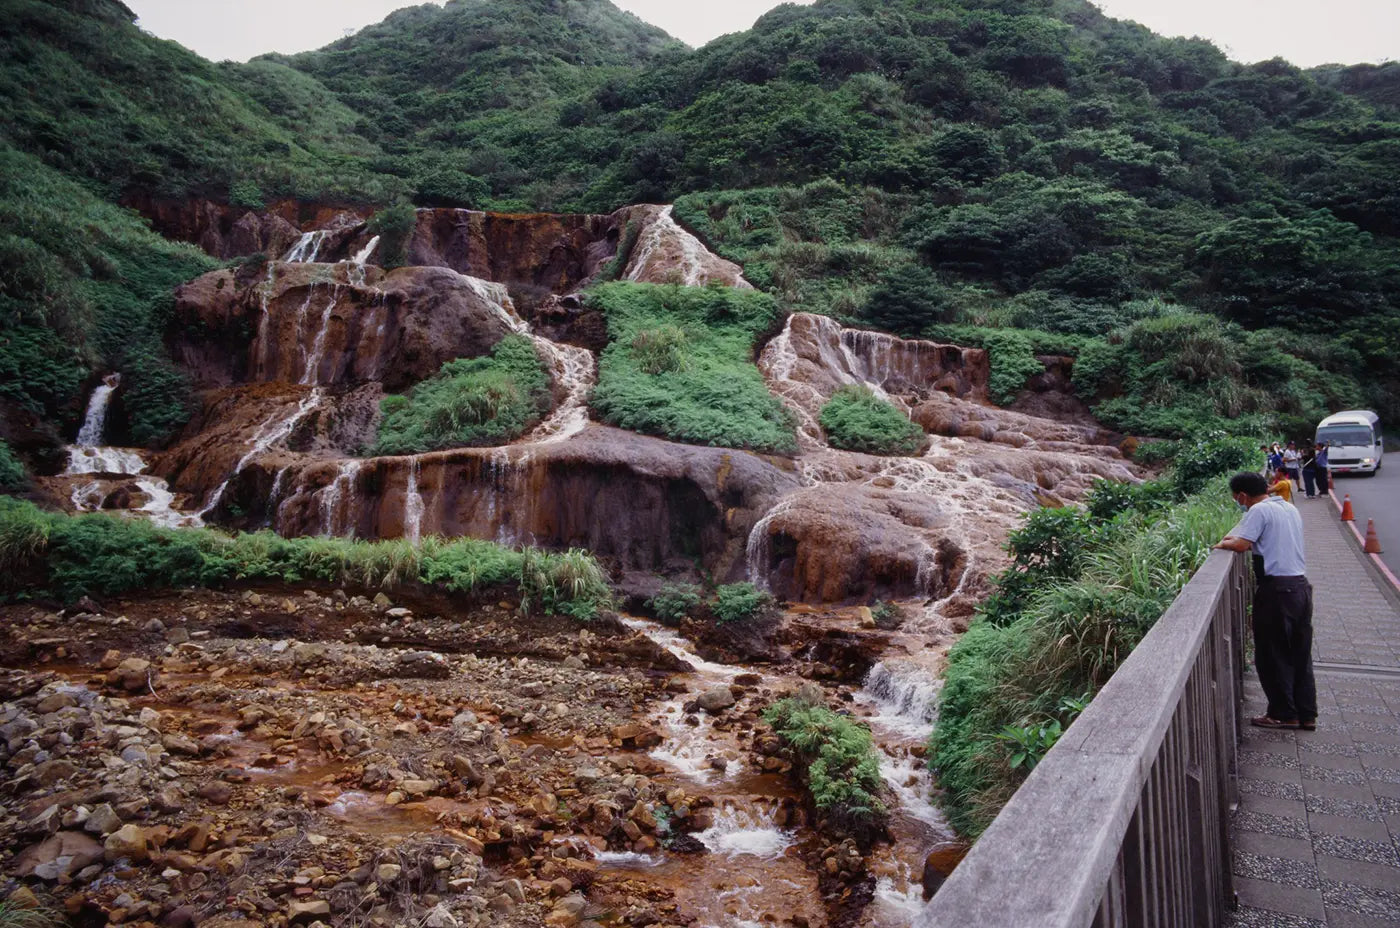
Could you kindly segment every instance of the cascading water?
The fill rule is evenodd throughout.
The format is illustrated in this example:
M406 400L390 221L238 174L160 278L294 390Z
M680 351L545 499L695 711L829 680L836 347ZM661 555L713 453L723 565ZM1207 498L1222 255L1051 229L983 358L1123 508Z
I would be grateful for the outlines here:
M588 424L587 400L597 377L596 361L592 352L584 348L554 342L546 338L532 335L538 348L548 360L555 381L564 387L565 395L550 415L524 438L527 443L549 443L563 441L583 430Z
M941 811L932 802L933 781L921 751L931 732L937 715L937 699L941 684L933 670L911 661L881 661L872 667L854 701L870 727L880 754L880 775L897 801L892 813L891 831L896 835L896 845L872 866L877 878L875 901L868 921L878 928L904 928L924 905L921 880L924 855L936 845L949 839L951 832Z
M120 376L114 373L107 376L94 390L87 407L84 421L74 445L68 447L69 461L64 475L122 475L130 478L147 500L137 511L153 523L166 527L195 527L203 524L198 516L181 512L174 508L174 495L164 479L144 474L147 464L139 450L106 446L100 444L105 434L106 417L112 394L120 384ZM81 512L99 510L109 492L100 479L75 485L70 497L74 509Z
M312 351L305 361L300 381L301 385L313 385L319 383L320 369L325 350L326 338L333 312L338 303L340 295L340 287L335 287L332 292L331 298L322 312L318 329L314 338ZM299 343L301 334L299 324L298 329ZM308 304L312 298L308 295Z
M694 714L694 724L687 721L692 716L685 712L685 706L695 699L697 692L687 691L666 702L658 713L658 722L664 733L664 742L651 752L653 757L677 771L682 776L697 783L706 784L734 777L743 766L736 752L719 750L710 717L704 712ZM690 664L702 690L731 683L740 671L728 666L707 661L695 653L681 636L657 624L634 618L623 618L627 626L646 635L674 656Z
M93 447L101 445L105 429L105 419L111 395L120 384L120 374L113 373L106 376L94 390L87 407L84 422L76 438L77 445L81 447Z
M329 230L317 230L304 233L282 259L286 263L312 263L316 262L320 249L329 234Z
M419 488L419 459L417 455L410 458L408 483L405 495L405 506L403 522L403 537L414 544L419 544L422 536L422 524L425 507L424 499Z
M289 414L284 410L274 413L263 422L255 433L249 450L239 459L234 469L216 488L198 515L202 519L215 509L221 501L228 486L255 459L268 451L275 444L288 438L300 422L320 404L324 395L320 388L315 388L304 396Z
M698 286L704 283L705 273L705 259L711 255L701 242L675 222L673 215L673 207L669 205L662 209L653 222L646 227L636 245L628 280L638 281L650 275L653 270L650 265L657 252L668 242L674 242L680 250L677 282L687 286Z
M339 471L333 481L320 492L321 534L329 536L354 535L353 514L353 505L346 507L345 502L354 500L349 494L363 466L363 460L350 459L341 463ZM277 499L278 487L274 481L273 499ZM283 475L279 471L278 480Z

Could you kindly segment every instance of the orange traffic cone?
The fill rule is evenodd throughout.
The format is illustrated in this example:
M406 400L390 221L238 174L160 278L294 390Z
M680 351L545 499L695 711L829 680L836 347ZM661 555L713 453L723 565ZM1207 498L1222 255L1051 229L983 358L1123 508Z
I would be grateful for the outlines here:
M1382 553L1382 548L1372 519L1368 519L1367 528L1364 545L1364 552L1370 554L1378 554Z
M1352 504L1348 493L1344 498L1340 519L1343 521L1354 521L1354 516Z

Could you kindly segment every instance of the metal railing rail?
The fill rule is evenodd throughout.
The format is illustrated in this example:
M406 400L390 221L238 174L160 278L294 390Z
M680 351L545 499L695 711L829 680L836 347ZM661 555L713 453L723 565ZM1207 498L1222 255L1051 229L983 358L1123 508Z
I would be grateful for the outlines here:
M1236 767L1246 605L1252 582L1247 556L1214 551L1148 634L1030 775L913 924L917 928L1084 928L1088 926L1183 926L1207 928L1223 925L1233 904L1228 811L1237 798Z

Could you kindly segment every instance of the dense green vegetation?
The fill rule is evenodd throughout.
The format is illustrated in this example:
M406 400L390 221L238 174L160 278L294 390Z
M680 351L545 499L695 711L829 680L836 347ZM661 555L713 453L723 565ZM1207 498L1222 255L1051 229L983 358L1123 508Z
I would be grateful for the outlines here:
M710 591L694 585L682 583L667 583L645 604L663 623L677 624L687 618L711 619L717 624L751 621L775 614L776 601L772 595L760 590L752 583L741 582L714 587Z
M1063 729L1140 641L1239 515L1225 487L1226 475L1258 464L1257 441L1213 437L1179 449L1173 469L1165 479L1134 486L1104 481L1091 492L1086 509L1039 509L1009 541L1013 564L995 578L995 593L979 607L978 618L950 652L937 725L930 742L930 761L945 792L944 804L956 829L971 838L982 831Z
M549 377L530 339L522 335L508 335L495 345L490 356L446 362L438 373L414 386L409 396L389 395L381 401L382 420L371 454L412 454L446 448L508 443L539 422L550 406Z
M769 391L752 359L757 338L776 324L779 316L773 299L764 293L720 287L697 288L615 282L596 287L588 299L606 317L610 342L601 355L598 380L591 403L603 421L624 428L690 443L782 452L797 448L789 413Z
M25 469L22 463L14 454L6 442L0 439L0 490L14 490L19 488L23 485L26 478Z
M51 596L65 601L137 590L216 586L237 581L326 582L357 588L391 590L420 583L450 593L466 593L502 585L517 589L523 611L591 618L611 601L605 572L584 552L548 553L531 549L513 550L469 537L447 541L429 536L419 546L402 540L367 542L323 537L286 539L269 532L227 535L215 531L158 528L145 521L100 515L72 516L45 512L26 502L0 496L0 599Z
M124 5L110 0L64 3L41 0L2 0L4 26L0 32L0 93L9 103L0 137L68 174L95 182L95 189L113 198L124 195L233 197L251 206L275 197L340 198L374 202L402 189L404 183L373 168L374 147L353 132L359 117L308 76L269 61L250 65L212 64L173 42L159 40L137 29Z
M7 400L43 416L73 424L81 415L81 389L95 374L120 370L132 404L131 440L142 444L160 440L187 417L188 385L166 355L162 337L173 305L171 294L178 284L214 267L216 263L193 247L170 242L153 233L138 216L101 200L87 188L30 156L0 144L0 331L0 400Z
M207 196L251 206L278 198L483 206L603 211L636 201L676 201L676 213L787 309L809 309L903 333L960 338L992 349L995 396L1009 400L1034 369L1034 351L1063 350L1081 360L1081 392L1104 421L1122 430L1183 436L1238 420L1298 429L1340 405L1372 405L1394 420L1400 391L1400 248L1400 94L1394 66L1299 70L1279 60L1239 66L1203 40L1162 39L1078 0L831 0L773 9L752 28L690 51L602 0L486 0L414 7L316 53L216 65L141 32L116 0L2 0L0 89L15 105L0 132L10 180L0 207L16 213L36 194L59 215L89 213L96 199ZM28 321L5 309L5 360L26 379L0 382L32 404L74 409L84 374L116 360L51 334L38 291L9 281ZM74 221L39 245L70 272L78 246L144 251L141 232L114 213L94 246L90 225ZM138 273L99 264L91 276L137 292L144 306L177 275L165 254ZM136 430L148 441L179 419L168 402ZM123 350L133 368L160 366L156 343ZM173 379L152 375L157 403L179 395ZM55 278L65 298L89 275ZM59 173L38 179L38 161Z
M799 697L790 697L774 704L764 711L764 718L794 756L796 767L818 813L820 827L839 836L851 836L866 844L882 830L887 812L881 798L884 788L877 755L869 729L848 717Z
M878 397L866 386L848 385L837 390L820 410L819 421L831 446L848 450L883 455L918 455L928 441L924 431L888 402Z

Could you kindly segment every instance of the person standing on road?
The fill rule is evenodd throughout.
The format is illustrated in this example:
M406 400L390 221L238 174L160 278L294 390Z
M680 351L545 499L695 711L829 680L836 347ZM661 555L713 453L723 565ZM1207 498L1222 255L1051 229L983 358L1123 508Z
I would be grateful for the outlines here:
M1317 472L1316 467L1316 450L1314 444L1305 442L1300 455L1300 462L1306 498L1311 499L1315 498L1317 494L1316 489Z
M1261 474L1243 471L1230 479L1230 492L1237 503L1247 510L1242 520L1214 548L1252 554L1257 585L1252 607L1256 668L1268 703L1267 714L1251 719L1251 724L1260 728L1316 730L1317 700L1312 661L1312 588L1306 576L1302 520L1296 508L1284 499L1271 495Z
M1283 466L1290 479L1301 489L1299 462L1300 457L1295 442L1290 441L1282 453Z
M1315 446L1315 456L1319 495L1326 497L1331 488L1331 482L1329 464L1329 455L1328 444L1324 442L1318 442Z

